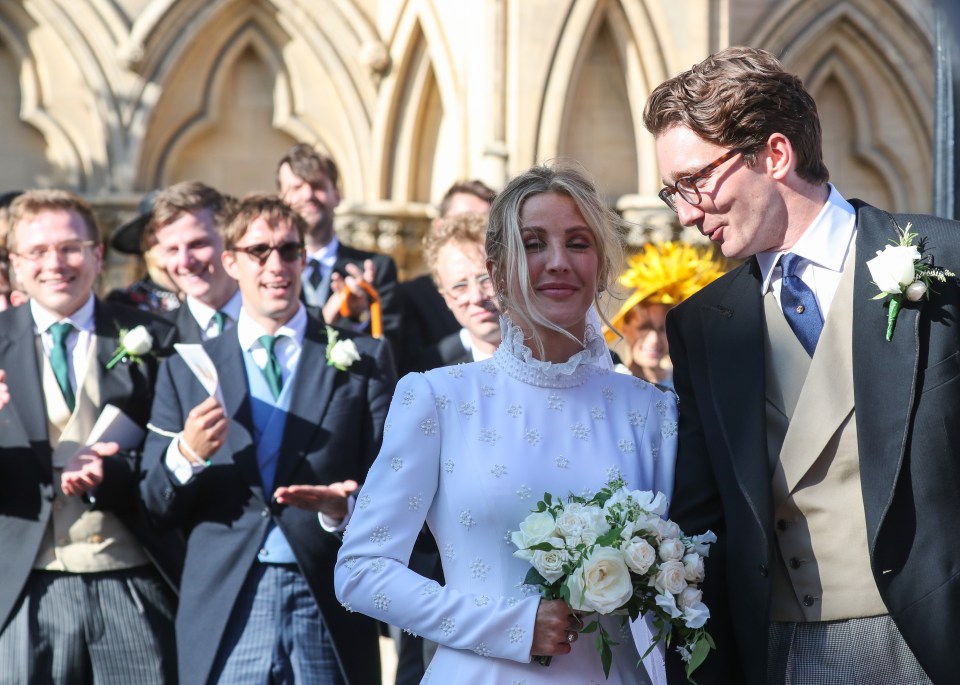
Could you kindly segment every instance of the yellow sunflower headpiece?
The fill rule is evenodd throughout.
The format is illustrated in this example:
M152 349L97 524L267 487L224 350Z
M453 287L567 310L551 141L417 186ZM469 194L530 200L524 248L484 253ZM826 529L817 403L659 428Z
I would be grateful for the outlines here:
M640 302L674 305L678 304L726 272L726 262L709 247L671 241L657 244L647 243L640 252L629 258L627 268L620 276L618 283L629 295L617 313L612 317L611 322L615 327L619 326L628 312ZM613 329L605 331L608 342L613 342L617 337Z

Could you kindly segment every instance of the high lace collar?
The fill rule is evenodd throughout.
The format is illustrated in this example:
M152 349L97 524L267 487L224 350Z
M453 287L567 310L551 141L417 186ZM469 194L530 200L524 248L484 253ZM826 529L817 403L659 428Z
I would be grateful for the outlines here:
M585 331L585 348L574 354L566 362L557 363L536 359L532 351L525 343L523 331L511 321L507 315L502 315L500 321L502 341L492 357L498 368L502 369L513 378L535 386L560 388L573 387L583 384L591 374L610 372L601 361L609 352L603 338L592 324L587 324Z

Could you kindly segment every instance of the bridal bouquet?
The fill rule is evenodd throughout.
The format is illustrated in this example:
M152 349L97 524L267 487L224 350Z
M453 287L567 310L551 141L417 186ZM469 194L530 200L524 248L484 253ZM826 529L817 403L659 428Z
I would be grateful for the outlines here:
M716 537L712 532L690 537L684 534L676 523L663 518L667 500L662 493L627 490L623 478L615 478L591 498L569 495L565 500L547 493L510 537L517 550L513 555L532 564L524 583L536 586L545 599L564 599L572 610L601 615L622 614L624 621L646 614L651 617L655 636L644 657L662 640L668 645L676 638L678 651L685 663L688 681L715 644L704 626L710 615L698 586L704 578L704 559ZM595 617L581 632L597 632L596 644L604 671L608 677L615 642Z

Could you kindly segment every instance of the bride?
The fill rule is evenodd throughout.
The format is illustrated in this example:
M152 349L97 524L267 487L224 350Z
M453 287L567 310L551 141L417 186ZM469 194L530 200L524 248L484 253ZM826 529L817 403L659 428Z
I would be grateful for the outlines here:
M623 476L629 488L672 492L676 446L676 403L673 396L642 380L610 371L604 338L587 320L588 311L617 273L622 252L616 218L604 206L593 184L577 168L536 167L512 180L492 205L486 241L488 265L501 308L502 345L489 360L405 376L399 383L387 418L383 447L357 499L338 560L335 581L337 596L348 610L359 611L440 643L422 683L518 684L583 683L637 684L662 681L662 661L656 651L639 665L645 645L617 615L602 621L617 643L608 680L590 635L578 640L583 623L562 600L544 601L524 580L529 564L513 556L510 534L544 494L593 494L615 475ZM425 520L441 551L446 586L409 571L407 560ZM531 659L540 655L553 657L547 668ZM641 620L633 632L648 637Z

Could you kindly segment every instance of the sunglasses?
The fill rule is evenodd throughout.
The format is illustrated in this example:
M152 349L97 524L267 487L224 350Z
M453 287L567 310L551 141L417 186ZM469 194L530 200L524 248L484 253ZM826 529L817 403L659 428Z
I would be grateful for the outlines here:
M304 256L305 247L302 242L291 242L283 243L279 245L272 245L261 243L248 246L235 246L231 248L233 251L244 253L254 260L261 266L265 264L275 249L279 255L281 260L285 262L294 262L300 260Z

